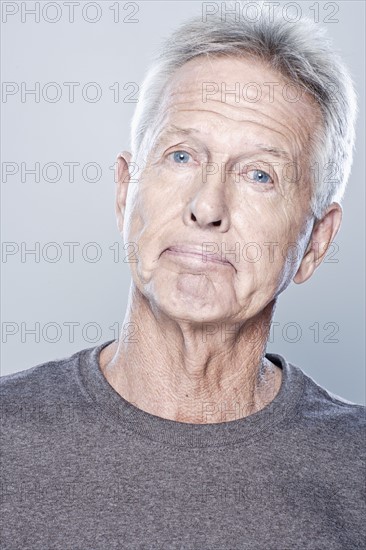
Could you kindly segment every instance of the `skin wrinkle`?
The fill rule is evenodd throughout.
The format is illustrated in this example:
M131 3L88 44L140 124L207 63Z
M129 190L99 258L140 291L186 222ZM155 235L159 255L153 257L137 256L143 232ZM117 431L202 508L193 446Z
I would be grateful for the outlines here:
M221 162L223 162L227 159L222 160L222 157L220 161ZM220 154L221 157L221 153L216 153L219 154ZM285 192L282 193L285 195ZM185 111L186 110L182 111L185 112Z
M201 103L202 81L237 82L239 72L245 81L267 82L280 79L279 75L261 64L229 58L216 60L208 65L198 59L188 62L176 71L168 86L155 133L157 138L137 181L129 181L128 166L131 156L127 151L118 157L116 208L118 229L126 242L136 242L138 262L130 262L132 281L123 326L132 322L138 327L138 343L127 342L122 329L120 339L103 349L100 356L101 370L108 381L120 395L146 412L179 422L204 423L231 421L222 411L240 406L239 418L252 414L272 401L277 394L281 383L281 369L264 357L270 326L278 296L294 280L297 284L307 280L320 262L315 256L311 237L329 243L339 228L341 207L330 207L326 223L315 228L311 236L313 220L310 215L310 184L306 177L309 160L308 142L319 116L314 104L305 97L296 105L286 102L276 89L273 103L261 101L247 107L244 103L228 105L218 101ZM300 163L302 177L298 185L280 176L273 184L258 183L242 175L237 181L233 174L219 171L202 178L202 163L209 159L226 169L233 167L235 159L243 159L256 143L283 149ZM183 256L173 256L163 250L177 243L215 243L218 253L235 249L239 245L239 258L228 255L234 266L201 262L196 266L186 263ZM172 136L161 144L162 133L172 124L179 127L189 126L198 129L200 138ZM243 255L243 245L256 242L263 254L258 261L249 261ZM186 150L191 156L186 164L178 165L170 154L175 150ZM303 253L292 263L285 245L296 242ZM206 402L215 403L215 413L208 417L203 413ZM278 243L272 262L265 243ZM271 158L269 153L260 152L260 161Z
M240 118L233 118L209 109L200 109L203 111L220 116L227 119L231 121L231 120L239 122L251 122L260 126L267 128L266 124L262 124L257 120L252 120ZM272 122L276 123L280 126L287 127L281 124L274 118L267 115L266 117ZM272 133L277 133L285 139L285 134L279 131L272 128ZM295 132L291 132L292 134L292 140L297 141L297 136ZM166 112L168 115L170 110L174 111L174 107L167 107ZM183 109L187 112L192 112L196 111L196 109ZM247 110L255 110L246 107ZM301 132L300 130L299 128L299 132Z
M187 135L190 139L191 142L196 142L204 151L207 156L209 161L211 160L211 155L209 150L204 143L203 144L197 136L197 138L190 136L190 133L200 133L196 128L185 129L187 128L181 128L176 127L176 131L170 131L169 134L173 137L180 134ZM265 152L277 158L282 158L291 163L293 159L290 157L286 151L281 149L263 145L261 144L255 144L253 148L261 148ZM160 150L164 145L169 136L165 135L169 132L166 132L159 140L154 147L151 152L152 155L158 155ZM181 142L179 145L183 144L185 142ZM250 153L247 155L250 156Z
M314 98L302 88L302 94L296 105L300 105L305 111L311 109L310 118L314 118L314 109L317 114L317 124L322 118L319 107ZM251 103L241 106L239 103L232 101L232 95L228 94L225 99L224 105L221 100L217 100L209 96L210 103L218 103L225 108L229 108L234 107L234 115L238 109L244 108L249 111L253 111L257 116L258 102L255 102L255 106L251 107ZM162 112L169 109L169 101L173 103L177 101L176 96L182 96L187 95L187 92L176 91L172 90L174 84L174 80L167 88L167 92L164 96ZM293 132L291 140L295 143L297 142L297 135L301 135L306 138L306 132L302 134L302 125L304 121L304 117L299 117L299 127ZM280 79L278 74L271 71L275 76L274 80L263 81L279 84L281 85L289 84L293 85L289 80L281 75ZM261 99L265 99L264 104L270 96L270 93L265 86L261 86ZM280 117L272 118L267 112L266 116L274 123L281 126ZM268 64L261 62L257 59L250 60L259 63L261 67L268 69ZM309 106L301 100L304 96L309 104ZM185 85L185 89L189 91L193 88ZM281 104L277 102L277 106L281 111ZM311 131L308 135L309 143L311 138ZM301 145L300 145L297 152L301 151ZM221 80L214 78L214 82ZM291 127L286 129L291 132ZM239 79L236 77L235 82ZM184 104L183 100L180 104ZM221 116L225 116L223 112ZM168 105L165 105L166 101Z
M284 133L271 127L272 132L280 135L284 141L288 141L293 144L294 152L291 154L289 156L297 166L300 166L301 164L299 160L301 154L301 150L306 150L307 146L307 140L303 138L304 144L303 149L302 146L301 141L296 139L296 132L291 132L292 136L290 140L287 139ZM253 121L241 118L242 119L232 119L228 117L223 117L229 120L236 120L239 122L243 122L252 123L265 129L268 129L268 125L262 124L258 121ZM202 109L205 113L209 113L214 114L217 116L223 116L222 113L218 113L214 111L206 109ZM166 107L166 115L164 118L164 120L169 117L170 112L171 108L174 112L174 107ZM266 117L272 122L276 122L276 119L272 117ZM184 109L184 111L189 112L195 112L195 109ZM301 126L299 126L298 131L299 134L302 135ZM306 172L305 177L309 174ZM291 151L291 147L289 144L289 148ZM287 126L281 125L285 128Z

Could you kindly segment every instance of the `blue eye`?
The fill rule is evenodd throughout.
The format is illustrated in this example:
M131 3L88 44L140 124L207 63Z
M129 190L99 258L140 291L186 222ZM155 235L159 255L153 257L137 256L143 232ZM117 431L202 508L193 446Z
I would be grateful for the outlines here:
M190 156L189 153L188 153L184 151L176 151L172 153L174 161L180 164L187 163L189 159Z
M272 178L265 172L261 170L255 169L257 170L252 170L247 173L249 174L253 174L253 180L259 183L273 183Z

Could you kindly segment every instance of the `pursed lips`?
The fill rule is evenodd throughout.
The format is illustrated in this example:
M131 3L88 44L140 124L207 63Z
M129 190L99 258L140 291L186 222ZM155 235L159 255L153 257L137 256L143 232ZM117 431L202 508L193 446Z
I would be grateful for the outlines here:
M211 262L232 266L231 262L223 258L220 254L202 251L202 245L198 246L186 245L173 245L164 250L164 252L169 252L173 254L190 256L195 257L200 257L204 263L207 262Z

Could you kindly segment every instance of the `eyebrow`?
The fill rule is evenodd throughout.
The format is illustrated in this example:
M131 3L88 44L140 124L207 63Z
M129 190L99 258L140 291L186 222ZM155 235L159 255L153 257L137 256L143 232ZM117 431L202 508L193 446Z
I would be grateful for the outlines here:
M187 127L189 128L182 128L172 124L162 131L161 135L158 138L156 143L158 144L165 140L168 137L174 135L179 135L188 136L192 134L198 134L200 133L199 129Z
M200 134L200 131L198 129L190 127L185 128L179 127L173 124L172 124L162 131L162 133L157 140L156 145L157 145L164 141L168 137L174 135L178 135L189 136L192 134ZM204 152L208 155L209 151L208 147L203 143Z
M179 127L173 124L163 131L158 141L160 141L171 135L181 135L188 136L192 134L200 134L200 131L196 128L189 127L185 128ZM254 144L255 149L261 151L268 153L278 158L283 158L289 162L293 162L293 160L287 151L277 147L259 143ZM206 153L208 151L205 146Z
M201 133L198 129L190 127L186 128L179 127L173 124L167 127L167 129L163 131L163 135L168 134L181 134L188 135L192 133Z
M270 153L271 154L279 158L283 158L288 161L291 162L293 161L288 152L284 150L277 147L265 145L263 144L255 144L254 147L264 152Z

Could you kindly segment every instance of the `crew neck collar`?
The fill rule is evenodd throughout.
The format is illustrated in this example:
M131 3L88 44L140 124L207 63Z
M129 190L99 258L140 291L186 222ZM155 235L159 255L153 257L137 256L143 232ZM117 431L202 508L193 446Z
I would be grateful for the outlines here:
M116 340L112 339L97 346L78 351L80 373L82 382L88 394L105 418L119 427L122 431L137 435L164 444L190 448L195 447L213 447L244 443L257 437L262 437L266 434L272 434L274 426L286 418L296 413L296 406L302 394L305 376L301 369L287 362L283 356L275 353L266 353L265 357L282 369L282 377L281 386L275 398L262 409L248 416L226 422L207 424L192 424L163 418L144 411L121 397L108 382L100 368L99 361L99 356L102 349Z

